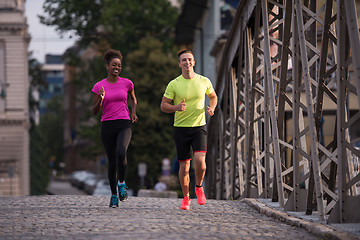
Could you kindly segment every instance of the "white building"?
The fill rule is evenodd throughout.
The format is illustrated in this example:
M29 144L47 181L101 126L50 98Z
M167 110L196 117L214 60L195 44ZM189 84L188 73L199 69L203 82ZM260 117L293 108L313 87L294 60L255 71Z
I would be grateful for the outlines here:
M29 115L28 91L29 87L28 72L28 47L30 39L27 23L24 13L25 0L1 0L0 3L0 196L12 196L29 195L30 182L29 173Z

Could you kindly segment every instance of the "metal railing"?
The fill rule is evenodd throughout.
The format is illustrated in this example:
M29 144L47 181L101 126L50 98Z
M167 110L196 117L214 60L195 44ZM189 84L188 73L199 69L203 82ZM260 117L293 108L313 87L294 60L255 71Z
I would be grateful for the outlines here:
M354 206L360 206L360 197L356 185L360 180L359 172L355 171L353 157L360 157L360 151L354 146L360 139L353 133L360 121L360 44L355 0L325 0L321 1L309 0L247 0L242 0L239 4L224 51L217 78L216 91L219 97L219 103L215 116L209 120L209 139L207 159L208 170L207 179L209 183L208 192L209 197L219 199L237 199L247 197L271 198L287 211L304 211L310 215L315 210L321 220L332 222L360 222L360 214L354 214ZM323 122L325 118L327 123L325 140Z

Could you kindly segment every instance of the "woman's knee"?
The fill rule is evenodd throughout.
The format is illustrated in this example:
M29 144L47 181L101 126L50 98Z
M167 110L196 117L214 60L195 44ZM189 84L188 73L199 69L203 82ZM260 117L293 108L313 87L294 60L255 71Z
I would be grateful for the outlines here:
M116 158L115 157L112 159L108 159L108 167L111 168L115 168L116 166Z
M127 166L127 161L126 157L122 160L120 160L120 162L123 166Z
M118 163L124 166L128 165L127 164L127 162L126 153L124 151L120 151L117 153L117 157Z

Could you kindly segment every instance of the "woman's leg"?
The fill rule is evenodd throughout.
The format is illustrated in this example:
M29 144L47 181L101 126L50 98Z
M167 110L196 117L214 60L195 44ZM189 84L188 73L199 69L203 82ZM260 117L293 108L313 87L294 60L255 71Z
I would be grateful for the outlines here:
M107 157L108 161L108 177L111 191L113 195L117 195L117 188L116 190L117 183L116 170L117 172L116 165L116 134L114 134L114 129L110 126L112 125L108 123L106 124L102 124L101 129L101 139L106 152Z
M119 180L120 182L124 182L125 180L127 164L127 149L131 139L132 134L132 130L131 127L127 127L120 131L117 136L116 147L116 157L118 165Z

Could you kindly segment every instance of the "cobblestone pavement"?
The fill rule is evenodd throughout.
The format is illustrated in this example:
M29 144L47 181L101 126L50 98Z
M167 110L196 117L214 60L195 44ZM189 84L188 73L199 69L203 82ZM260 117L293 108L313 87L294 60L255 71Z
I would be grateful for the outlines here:
M304 211L297 212L289 211L284 211L284 209L280 207L278 202L274 202L270 199L261 199L247 198L242 200L262 213L266 215L282 221L287 223L293 226L297 226L302 228L318 236L326 236L327 239L346 240L360 240L360 223L327 223L327 220L320 220L318 213L315 209L311 215L307 215ZM326 215L325 218L327 219L330 215Z
M192 199L190 211L180 210L181 199L152 198L132 197L127 202L120 202L119 208L108 208L109 198L104 196L68 195L48 195L44 196L10 197L0 197L0 239L225 239L318 239L303 229L291 226L262 214L242 201L229 201L209 200L203 207L197 204L196 199Z

